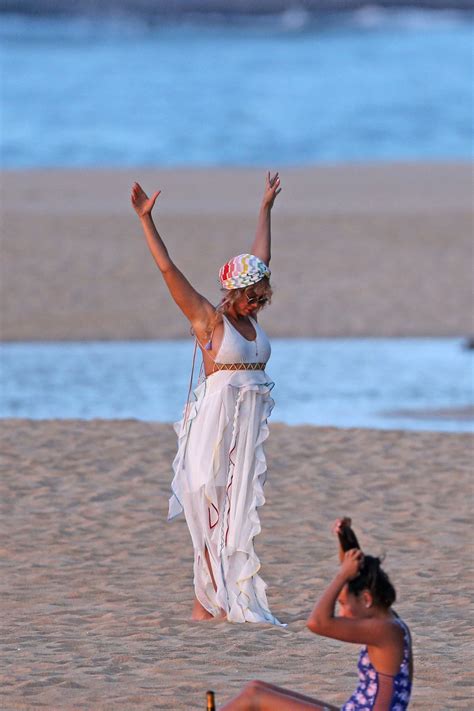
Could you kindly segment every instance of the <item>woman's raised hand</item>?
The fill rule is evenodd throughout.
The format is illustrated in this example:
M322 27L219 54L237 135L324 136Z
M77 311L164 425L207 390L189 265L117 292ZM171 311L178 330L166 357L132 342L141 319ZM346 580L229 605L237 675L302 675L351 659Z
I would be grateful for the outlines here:
M359 549L351 549L345 553L341 565L340 574L348 581L352 580L357 577L363 564L364 558L363 552Z
M263 200L263 204L267 207L272 208L276 197L281 191L279 174L277 171L273 177L268 171L266 178L265 190Z
M337 518L332 526L331 530L333 534L337 535L342 533L343 528L351 527L352 523L351 518L347 517Z
M151 213L154 206L155 202L161 191L157 191L149 198L138 183L136 182L132 185L131 198L132 205L137 214L140 218Z

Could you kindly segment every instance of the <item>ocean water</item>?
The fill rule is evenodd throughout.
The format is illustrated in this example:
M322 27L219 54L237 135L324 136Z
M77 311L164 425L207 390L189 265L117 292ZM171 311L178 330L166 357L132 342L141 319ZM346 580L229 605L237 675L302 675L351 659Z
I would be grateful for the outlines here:
M295 11L260 17L191 14L173 18L147 13L110 12L103 16L0 13L1 78L0 165L5 168L80 167L140 165L185 166L254 165L275 166L354 161L471 159L473 132L472 12L389 10L365 8L331 17ZM461 412L472 403L472 355L451 340L359 340L349 341L276 340L268 373L276 381L274 419L286 423L454 431L470 431L473 425ZM171 421L179 419L186 392L191 353L191 343L166 341L158 343L1 344L0 349L0 417L97 417ZM0 10L20 4L0 0ZM37 9L42 5L31 0L26 4Z
M272 343L272 355L267 368L268 375L276 383L273 392L276 404L271 420L293 424L455 432L472 431L474 426L473 369L474 352L464 349L458 339L275 339ZM0 345L0 417L57 418L136 418L141 420L170 422L180 419L188 388L193 348L192 341L65 343L16 343Z
M126 14L111 10L106 16L30 15L2 13L0 26L2 102L0 148L1 165L7 168L148 165L178 166L183 165L297 165L324 162L423 159L466 159L472 156L473 134L472 12L364 9L335 16L294 11L262 17L205 15L194 14L171 18L154 14L149 5L146 14Z

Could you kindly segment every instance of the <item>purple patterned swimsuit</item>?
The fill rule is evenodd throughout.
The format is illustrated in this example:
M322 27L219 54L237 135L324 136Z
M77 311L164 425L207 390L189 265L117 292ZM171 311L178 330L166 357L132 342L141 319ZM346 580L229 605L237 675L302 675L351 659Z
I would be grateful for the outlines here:
M410 667L411 646L409 630L403 621L397 616L396 620L403 630L404 636L403 658L398 673L394 676L387 675L376 671L370 661L366 645L361 650L358 661L359 681L357 689L350 698L343 706L341 711L368 711L379 708L389 711L407 711L411 692Z

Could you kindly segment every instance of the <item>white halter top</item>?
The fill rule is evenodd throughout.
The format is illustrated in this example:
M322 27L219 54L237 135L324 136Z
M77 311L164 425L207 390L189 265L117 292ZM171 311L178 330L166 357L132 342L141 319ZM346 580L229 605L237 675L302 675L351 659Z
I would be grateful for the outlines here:
M221 364L242 363L265 363L269 360L271 353L271 348L269 340L267 336L263 330L253 318L248 316L255 330L256 336L254 340L250 341L241 334L223 314L224 332L222 342L214 361Z

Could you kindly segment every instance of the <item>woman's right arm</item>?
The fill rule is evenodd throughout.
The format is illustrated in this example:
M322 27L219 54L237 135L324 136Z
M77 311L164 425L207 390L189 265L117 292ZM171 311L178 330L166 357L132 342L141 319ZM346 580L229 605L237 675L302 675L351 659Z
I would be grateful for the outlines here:
M134 183L131 194L131 202L140 220L149 248L154 259L163 276L171 295L175 302L195 328L206 330L207 326L215 311L211 303L204 297L198 293L170 258L168 251L154 223L151 213L160 191L155 192L150 199L138 183Z
M336 602L344 586L358 575L363 561L363 552L359 549L351 549L345 553L342 563L336 575L324 591L314 607L307 621L307 627L316 634L346 642L378 646L382 646L387 643L388 626L386 620L375 617L369 618L353 618L336 616L335 611Z

